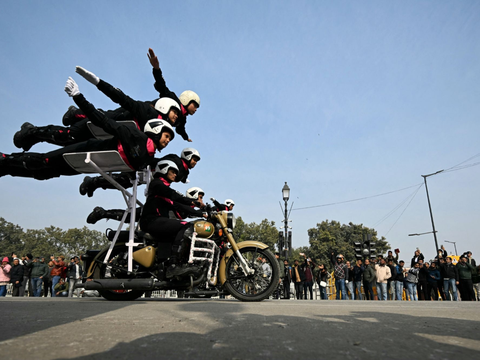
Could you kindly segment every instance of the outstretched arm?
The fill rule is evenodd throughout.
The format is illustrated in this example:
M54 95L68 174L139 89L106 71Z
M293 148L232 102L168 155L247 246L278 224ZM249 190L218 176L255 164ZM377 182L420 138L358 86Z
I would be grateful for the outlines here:
M134 115L138 113L141 109L141 102L136 101L123 93L120 89L113 87L113 86L97 77L96 75L89 71L79 66L76 66L76 72L83 77L88 81L97 86L97 88L107 96L114 102L118 104L130 112Z
M149 52L147 55L153 68L153 74L155 81L154 85L155 89L159 92L160 97L168 97L176 100L180 105L180 101L176 94L168 88L164 79L159 65L159 61L153 50L154 49L149 48Z
M110 119L105 115L101 112L96 109L91 103L86 100L84 96L80 93L79 88L75 81L70 77L69 77L64 88L68 95L73 98L73 99L77 105L94 124L101 127L106 131L114 136L117 135L117 129L119 125L117 122Z

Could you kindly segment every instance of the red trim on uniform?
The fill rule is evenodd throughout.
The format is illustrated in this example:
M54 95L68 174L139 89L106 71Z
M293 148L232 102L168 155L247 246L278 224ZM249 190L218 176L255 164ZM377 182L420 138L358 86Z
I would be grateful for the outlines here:
M182 161L184 167L188 172L189 169L187 164L184 160L183 158Z
M148 138L147 141L146 145L147 149L149 155L153 156L155 153L156 148L155 147L154 143L152 139Z
M144 130L142 129L140 129L139 123L136 118L133 118L133 120L136 124L137 128L142 131Z
M187 116L188 116L188 112L184 106L182 105L184 104L180 104L182 113L182 115Z
M125 154L125 152L122 145L120 141L118 141L117 149L121 157L128 166L133 170L135 170L129 162Z
M86 115L82 114L76 114L73 116L79 119L85 119L86 117Z

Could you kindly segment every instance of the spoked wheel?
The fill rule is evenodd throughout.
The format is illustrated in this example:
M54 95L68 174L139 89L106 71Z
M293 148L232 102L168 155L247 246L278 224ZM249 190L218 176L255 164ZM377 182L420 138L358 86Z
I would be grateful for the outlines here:
M126 258L127 247L120 247L113 250L108 264L99 264L96 268L93 277L95 279L117 279L121 278L128 279L128 277L123 270L127 270L128 264ZM129 301L134 300L140 297L145 293L141 290L98 290L101 296L108 300L115 301ZM103 261L106 254L104 254L102 258L97 260Z
M239 259L236 254L231 256L226 265L226 279L225 286L232 296L242 301L260 301L266 299L271 295L278 285L279 279L279 268L277 260L270 250L266 249L261 249L253 247L240 248L240 252L247 263L254 272L252 275L245 275L240 265Z

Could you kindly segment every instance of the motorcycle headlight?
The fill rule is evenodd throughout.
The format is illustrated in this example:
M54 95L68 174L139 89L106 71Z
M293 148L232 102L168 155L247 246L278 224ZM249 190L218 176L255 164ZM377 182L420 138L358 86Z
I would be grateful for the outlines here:
M228 228L232 229L232 231L235 227L236 223L236 219L234 215L234 214L229 212L227 216L227 224Z

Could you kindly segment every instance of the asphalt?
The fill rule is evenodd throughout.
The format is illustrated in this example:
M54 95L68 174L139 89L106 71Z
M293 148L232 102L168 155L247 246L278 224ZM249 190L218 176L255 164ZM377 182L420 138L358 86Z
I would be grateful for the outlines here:
M417 302L269 300L258 303L244 303L236 300L194 299L141 299L131 302L110 302L100 298L0 298L0 355L1 359L239 359L480 359L480 302Z

